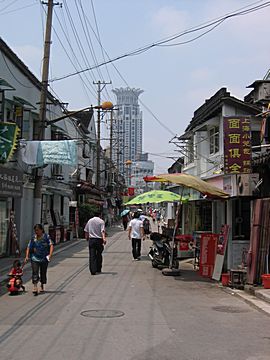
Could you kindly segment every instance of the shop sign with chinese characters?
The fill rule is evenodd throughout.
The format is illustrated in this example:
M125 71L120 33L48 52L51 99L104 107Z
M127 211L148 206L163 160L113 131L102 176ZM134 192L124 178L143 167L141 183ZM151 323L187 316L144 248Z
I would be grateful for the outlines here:
M251 173L251 138L250 119L248 118L234 116L236 117L224 117L224 173L230 174Z
M15 197L22 197L22 193L23 175L20 171L15 170L6 168L0 166L0 196Z

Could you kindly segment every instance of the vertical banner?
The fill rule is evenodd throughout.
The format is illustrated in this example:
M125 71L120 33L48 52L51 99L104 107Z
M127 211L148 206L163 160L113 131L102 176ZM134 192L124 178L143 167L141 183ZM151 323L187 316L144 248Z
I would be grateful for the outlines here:
M218 238L217 253L216 258L212 279L219 281L222 273L222 270L224 262L225 254L227 246L229 233L229 225L226 224L222 226L221 231Z
M212 277L212 275L215 263L216 254L217 248L218 234L208 233L203 233L202 235L201 233L200 255L199 274L205 277Z
M234 116L236 117L224 117L224 174L230 174L251 173L251 138L250 119L248 118Z

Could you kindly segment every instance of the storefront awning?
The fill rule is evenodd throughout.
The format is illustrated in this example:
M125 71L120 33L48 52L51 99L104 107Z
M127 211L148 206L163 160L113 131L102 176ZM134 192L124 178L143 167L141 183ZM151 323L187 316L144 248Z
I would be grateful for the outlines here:
M17 103L22 106L26 108L36 109L36 107L26 100L22 98L17 96L13 96L13 99L15 103Z
M181 173L177 173L173 174L163 174L155 176L155 180L151 181L158 182L168 182L181 185L181 186L194 189L194 190L198 191L204 195L206 195L211 198L222 198L224 199L229 198L229 194L228 194L222 190L214 186L209 184L205 181L201 179L200 178L189 174Z
M78 194L88 194L92 195L94 199L99 200L101 199L101 194L100 190L99 190L93 185L87 182L84 181L80 181L76 186L76 190Z
M5 80L2 78L0 78L0 90L17 90Z

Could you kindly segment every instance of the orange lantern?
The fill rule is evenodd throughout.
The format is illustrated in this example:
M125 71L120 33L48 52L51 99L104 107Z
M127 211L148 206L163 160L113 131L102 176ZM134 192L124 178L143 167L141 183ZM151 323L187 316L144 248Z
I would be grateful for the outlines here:
M113 108L113 106L112 102L108 101L106 101L102 103L101 108L104 110L109 110Z

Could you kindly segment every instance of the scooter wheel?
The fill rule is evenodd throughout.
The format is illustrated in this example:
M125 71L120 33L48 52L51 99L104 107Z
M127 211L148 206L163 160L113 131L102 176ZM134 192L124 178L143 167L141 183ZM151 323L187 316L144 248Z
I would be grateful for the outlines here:
M158 264L154 261L152 261L152 267L154 268L158 268Z
M162 274L165 276L180 276L180 270L178 269L173 269L175 268L169 269L171 268L166 268L162 270Z

